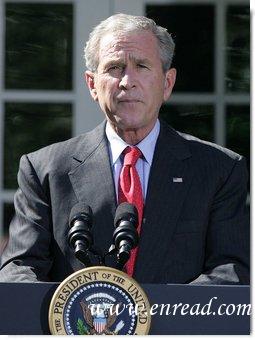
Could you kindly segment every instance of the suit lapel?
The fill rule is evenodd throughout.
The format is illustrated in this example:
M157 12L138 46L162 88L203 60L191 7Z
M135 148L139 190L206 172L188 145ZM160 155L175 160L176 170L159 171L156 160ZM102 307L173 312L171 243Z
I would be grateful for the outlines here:
M170 240L176 228L176 224L181 212L183 202L185 198L192 179L192 170L190 166L190 159L191 155L189 149L184 143L181 137L171 128L161 123L161 131L156 146L152 165L150 175L144 213L144 223L142 227L142 233L140 238L139 251L136 268L135 277L139 282L152 282L156 279L157 273L161 263L164 263L164 257L170 254L165 252L169 249Z
M86 153L81 156L83 149L80 155L76 155L73 157L79 165L75 167L76 168L69 173L70 180L78 200L87 203L92 209L94 218L93 222L94 240L94 244L104 251L108 249L111 243L113 231L113 222L116 206L116 198L113 177L108 152L107 140L104 133L105 123L98 128L88 137L83 146L86 151Z

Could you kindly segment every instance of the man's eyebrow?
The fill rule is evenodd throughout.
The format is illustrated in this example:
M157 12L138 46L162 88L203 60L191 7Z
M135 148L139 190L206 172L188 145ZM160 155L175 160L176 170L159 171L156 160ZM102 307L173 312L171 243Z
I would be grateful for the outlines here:
M125 61L121 59L115 59L113 60L109 60L109 61L105 63L104 68L106 68L113 65L121 66L125 65Z
M150 60L146 58L137 58L133 56L130 56L129 59L138 64L150 64Z
M112 66L119 66L124 67L126 64L126 60L122 58L118 59L112 59L108 61L107 60L103 67L105 69L106 69ZM132 62L136 64L141 64L150 65L150 60L146 58L137 58L131 55L127 58Z

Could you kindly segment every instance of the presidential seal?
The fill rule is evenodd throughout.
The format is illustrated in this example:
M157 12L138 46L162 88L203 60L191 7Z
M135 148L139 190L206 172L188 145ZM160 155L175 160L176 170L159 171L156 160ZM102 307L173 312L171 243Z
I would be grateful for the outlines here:
M52 298L49 310L49 323L51 334L58 335L144 335L149 333L151 319L149 302L143 290L136 281L123 272L112 268L101 266L96 266L79 270L68 277L59 285Z

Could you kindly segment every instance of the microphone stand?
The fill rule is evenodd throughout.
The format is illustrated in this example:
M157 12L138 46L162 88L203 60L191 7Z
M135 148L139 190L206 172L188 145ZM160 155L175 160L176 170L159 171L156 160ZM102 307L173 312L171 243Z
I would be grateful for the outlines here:
M117 259L117 261L115 261L116 265L116 269L123 271L123 268L126 263L128 260L128 258L124 259L124 258L119 256L118 254L118 250L114 244L112 244L109 249L109 250L104 256L104 263L107 256L115 256Z
M91 246L88 250L84 251L84 249L78 245L78 249L75 250L75 256L85 267L89 267L97 265L100 266L105 266L105 262L104 257L101 251L96 247ZM89 253L93 254L97 259L98 264L96 261L91 260L90 255Z

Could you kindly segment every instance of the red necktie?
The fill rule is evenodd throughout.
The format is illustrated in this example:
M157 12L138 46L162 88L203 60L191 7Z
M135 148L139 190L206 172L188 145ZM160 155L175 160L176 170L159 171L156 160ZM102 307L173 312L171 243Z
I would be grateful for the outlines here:
M143 197L141 184L139 176L135 166L136 163L139 157L140 158L142 154L140 150L136 147L128 147L123 151L124 157L124 161L123 166L120 173L119 183L118 198L118 203L127 202L135 205L138 211L138 216L139 222L137 230L140 236L143 211ZM131 251L130 258L126 264L126 270L129 276L133 276L134 268L138 250L138 247L137 247Z

